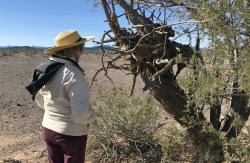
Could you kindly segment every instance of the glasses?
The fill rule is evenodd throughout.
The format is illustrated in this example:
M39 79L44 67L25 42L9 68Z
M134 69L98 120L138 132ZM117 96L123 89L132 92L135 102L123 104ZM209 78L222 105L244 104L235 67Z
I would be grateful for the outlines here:
M78 49L81 51L83 51L83 46L82 46Z

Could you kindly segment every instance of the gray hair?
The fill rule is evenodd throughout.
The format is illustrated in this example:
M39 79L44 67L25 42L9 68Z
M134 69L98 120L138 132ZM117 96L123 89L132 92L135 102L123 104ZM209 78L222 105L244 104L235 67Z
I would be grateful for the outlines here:
M80 45L64 49L59 51L55 53L55 55L66 58L72 58L70 59L74 58L75 52L75 50L82 47L83 46L85 45L83 44L84 45Z

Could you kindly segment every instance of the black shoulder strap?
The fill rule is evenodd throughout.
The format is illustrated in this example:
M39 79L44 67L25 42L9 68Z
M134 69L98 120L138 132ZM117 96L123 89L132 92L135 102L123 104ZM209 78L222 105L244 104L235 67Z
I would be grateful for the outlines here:
M50 60L50 61L45 62L40 65L33 71L33 75L32 80L26 88L32 96L32 100L34 101L37 93L51 78L55 75L58 69L64 65L64 63L60 63L55 61Z

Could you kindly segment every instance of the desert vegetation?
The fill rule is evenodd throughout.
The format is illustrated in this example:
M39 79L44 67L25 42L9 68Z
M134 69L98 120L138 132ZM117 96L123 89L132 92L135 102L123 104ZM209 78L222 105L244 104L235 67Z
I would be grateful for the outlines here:
M249 60L249 1L243 1L226 0L220 1L197 1L189 0L185 1L173 0L166 1L158 0L133 0L129 1L123 0L97 0L96 4L101 6L105 13L110 29L105 32L100 43L102 45L109 42L116 42L118 57L111 57L103 51L103 56L109 56L110 60L106 62L102 61L102 66L97 72L105 71L105 75L109 78L108 71L112 69L129 71L134 77L131 92L132 95L137 77L141 77L145 84L144 90L149 90L151 95L162 104L163 109L167 112L179 123L186 128L186 133L196 146L195 149L199 149L197 161L222 162L230 158L234 161L245 161L240 159L249 157L237 157L237 152L231 149L236 149L234 143L241 138L243 129L250 114L249 101ZM208 51L203 54L200 47L203 38L208 41L207 45ZM182 37L189 39L188 44L183 44L177 40ZM115 62L121 58L126 58L128 63L118 64ZM122 18L126 19L128 23L124 25ZM244 150L248 151L249 148L243 145ZM177 70L172 69L177 65ZM181 76L182 72L186 74Z
M250 158L250 148L249 144L250 142L249 127L235 139L224 139L222 135L217 131L206 125L199 138L209 142L209 144L201 144L197 145L187 132L186 128L179 127L175 121L168 121L165 119L171 117L167 114L166 114L160 104L150 95L145 95L144 97L136 95L130 97L130 92L127 90L109 91L99 88L98 91L98 96L93 103L98 115L98 119L92 126L87 155L89 160L94 160L97 162L158 162L204 162L204 160L211 162L215 162L215 160L222 159L217 155L221 152L223 152L224 158L224 162L232 162L236 160L240 162L247 162ZM217 140L219 136L220 141Z

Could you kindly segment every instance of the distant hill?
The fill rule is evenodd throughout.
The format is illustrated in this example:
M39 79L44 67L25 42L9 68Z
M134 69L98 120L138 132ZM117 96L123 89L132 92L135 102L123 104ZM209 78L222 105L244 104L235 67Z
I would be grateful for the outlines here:
M22 52L26 54L34 54L39 53L37 54L42 54L44 50L48 48L49 47L35 46L0 46L0 53L3 54L10 54ZM84 52L87 54L102 54L103 52L101 48L101 46L95 46L91 47L84 47ZM112 49L117 49L117 47L114 47L109 45L105 45L103 46L107 54L108 53L113 53Z
M94 46L92 47L84 47L84 49L89 50L97 50L101 49L101 46ZM109 50L113 49L117 49L119 47L116 47L108 45L103 45L103 48Z
M33 46L0 46L0 50L7 50L16 51L20 51L35 50L44 50L48 47Z
M42 51L48 48L49 47L35 46L0 46L0 50L12 50L19 51L34 50L40 50ZM91 47L84 47L85 50L91 50L89 51L93 50L93 51L97 50L101 50L101 46L95 46ZM111 50L109 49L113 49L117 48L109 45L104 45L104 47L103 45L104 49Z

